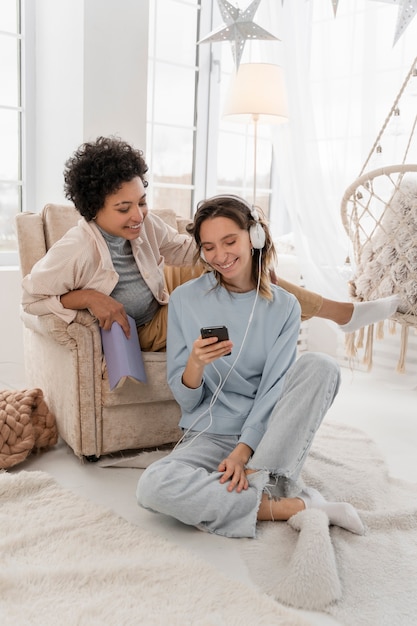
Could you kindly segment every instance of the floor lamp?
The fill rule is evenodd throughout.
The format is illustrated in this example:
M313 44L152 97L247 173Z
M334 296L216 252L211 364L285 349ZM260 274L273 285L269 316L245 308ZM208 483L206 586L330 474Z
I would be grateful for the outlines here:
M275 124L287 121L288 117L288 108L282 68L278 65L261 63L240 64L237 72L233 77L224 105L223 116L231 121L254 124L254 153L253 204L256 205L257 151L257 132L259 123Z

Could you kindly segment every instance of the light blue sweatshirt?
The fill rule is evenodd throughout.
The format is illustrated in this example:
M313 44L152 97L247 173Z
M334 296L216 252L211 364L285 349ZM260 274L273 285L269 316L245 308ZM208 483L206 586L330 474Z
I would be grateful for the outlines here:
M295 297L277 286L272 286L273 300L269 301L259 296L246 338L244 339L256 294L256 290L246 293L231 293L217 284L211 272L180 286L171 294L168 313L167 358L168 382L175 398L182 409L181 428L227 435L240 435L240 441L255 450L265 432L270 415L281 395L286 371L295 361L300 322L300 307ZM182 375L194 342L199 336L201 327L227 325L233 346L232 355L221 358L205 367L203 381L198 389L191 389L182 384ZM225 381L216 401L212 403L213 395L221 381ZM212 365L217 368L221 378Z

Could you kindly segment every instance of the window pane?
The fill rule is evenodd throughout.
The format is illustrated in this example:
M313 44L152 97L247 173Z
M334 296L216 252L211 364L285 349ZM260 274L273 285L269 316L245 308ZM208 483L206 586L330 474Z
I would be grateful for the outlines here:
M252 203L253 199L254 165L254 141L253 128L248 126L245 134L220 131L219 134L217 164L218 164L217 187L217 193L234 193L243 197ZM272 145L269 137L258 137L257 144L256 204L262 208L266 216L269 214L269 203L271 191L271 179Z
M155 53L157 58L167 60L173 63L183 64L191 66L195 66L197 31L197 25L196 6L188 5L171 0L164 0L164 2L159 1L157 7L157 27ZM194 1L194 5L198 4Z
M1 0L0 15L0 31L15 33L17 32L17 0Z
M192 200L192 194L191 190L185 189L163 188L155 188L153 196L153 204L152 208L169 208L175 211L177 215L190 219L191 213L190 209Z
M19 172L19 114L17 111L3 110L0 109L0 135L1 139L0 154L0 180L11 180L16 181L20 179Z
M193 151L193 129L184 129L154 126L153 145L153 180L156 182L191 185L192 181Z
M0 184L0 252L7 251L16 250L15 223L15 216L19 209L20 199L20 187L16 184Z
M270 208L271 193L267 192L263 192L258 190L256 196L256 206L261 209L266 218L269 218L271 209ZM245 198L250 202L252 202L252 196Z
M265 188L269 189L271 185L271 176L272 154L272 145L270 139L263 139L258 137L257 146L257 189Z
M155 94L155 99L153 103L154 117L154 122L170 124L191 126L194 122L195 72L190 70L161 63L155 63L155 82L154 86Z
M236 133L220 132L218 139L218 152L217 156L218 182L220 186L227 186L239 188L252 183L253 179L253 175L252 158L248 159L247 142L247 137L243 134ZM247 180L249 175L251 181ZM249 156L252 157L252 151Z
M0 105L7 106L13 106L15 107L19 105L18 80L18 46L19 44L17 40L8 36L0 36L0 74L1 78L0 85Z

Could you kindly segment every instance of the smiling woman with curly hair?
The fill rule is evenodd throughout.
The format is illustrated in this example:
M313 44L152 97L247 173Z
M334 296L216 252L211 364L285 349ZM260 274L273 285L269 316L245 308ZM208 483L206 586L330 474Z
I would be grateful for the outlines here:
M75 318L78 309L88 309L97 319L102 328L107 330L117 321L129 337L130 328L127 315L133 317L137 325L142 350L165 350L167 306L169 293L180 282L187 280L197 272L192 267L194 244L188 234L180 234L148 209L145 190L148 184L145 177L148 168L141 152L123 140L113 137L100 137L95 141L82 144L67 161L64 173L64 188L66 197L73 202L82 217L77 225L66 233L33 268L31 274L23 279L23 305L26 311L37 315L41 315L53 312L69 323ZM167 265L179 268L176 272L170 267L164 268L164 260Z

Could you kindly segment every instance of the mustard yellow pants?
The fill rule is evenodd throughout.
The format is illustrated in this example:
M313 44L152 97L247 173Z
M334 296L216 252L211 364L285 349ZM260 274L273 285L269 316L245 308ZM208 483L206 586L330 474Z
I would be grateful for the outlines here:
M143 351L164 351L166 347L167 319L168 307L164 305L159 308L153 319L145 325L138 329L138 334L141 347ZM316 293L299 286L278 278L278 285L295 296L299 301L301 308L301 321L309 319L317 314L322 305L322 296ZM186 266L180 267L166 266L164 271L167 290L169 294L178 286L191 279L200 275L202 271L201 267L194 267Z

